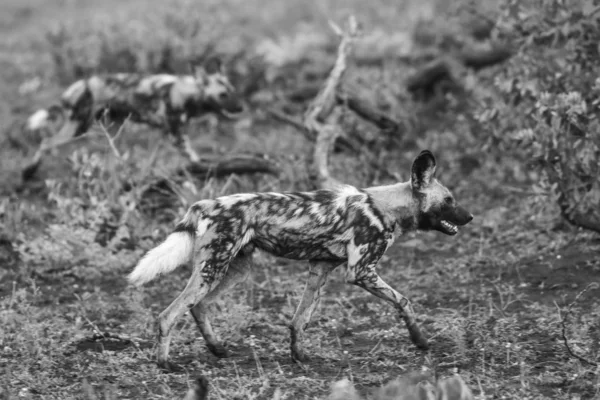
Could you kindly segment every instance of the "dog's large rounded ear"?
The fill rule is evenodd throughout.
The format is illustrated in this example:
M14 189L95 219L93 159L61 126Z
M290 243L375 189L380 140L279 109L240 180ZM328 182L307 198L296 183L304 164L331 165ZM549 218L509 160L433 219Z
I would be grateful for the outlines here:
M223 66L222 61L219 57L214 57L208 58L204 64L204 68L207 74L211 75L213 74L222 73L223 71Z
M436 161L434 156L429 150L423 150L416 158L413 163L411 171L411 184L413 188L418 190L426 188L431 182L435 173L436 167Z
M196 60L193 60L189 62L189 66L191 74L199 81L204 82L207 78L208 74L203 65Z

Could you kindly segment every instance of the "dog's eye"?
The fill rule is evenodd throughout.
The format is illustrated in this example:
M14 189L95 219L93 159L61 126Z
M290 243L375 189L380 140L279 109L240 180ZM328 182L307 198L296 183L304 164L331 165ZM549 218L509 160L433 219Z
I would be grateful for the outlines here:
M445 198L444 201L449 204L452 204L453 202L453 198L449 196Z

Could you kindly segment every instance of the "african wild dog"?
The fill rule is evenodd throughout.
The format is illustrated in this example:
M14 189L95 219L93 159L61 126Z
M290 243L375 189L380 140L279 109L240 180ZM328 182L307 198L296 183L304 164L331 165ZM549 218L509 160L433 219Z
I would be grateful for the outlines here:
M162 130L165 135L169 136L178 150L193 162L197 162L200 158L192 147L184 128L189 119L211 112L231 119L241 114L244 108L240 99L225 73L220 59L213 57L202 64L191 62L192 75L187 75L120 73L104 75L97 75L75 82L64 91L61 97L61 106L55 105L47 109L39 110L29 117L25 127L31 131L45 131L47 137L42 142L32 161L32 165L38 165L45 151L65 143L77 136L84 134L90 127L94 120L106 115L115 120L124 120L129 117L132 122L142 123Z
M449 235L457 234L457 227L472 221L472 215L457 205L449 190L434 178L435 159L431 152L423 150L413 162L410 181L392 185L359 189L349 186L311 192L238 194L196 202L162 244L148 252L127 278L132 284L141 285L191 260L193 264L192 276L182 294L158 317L158 365L169 371L172 367L168 360L171 330L179 316L190 310L211 352L220 357L228 355L225 348L213 330L207 315L207 305L220 294L246 278L251 269L251 255L256 248L280 257L309 261L310 273L303 296L291 323L291 356L296 361L305 362L306 358L300 344L303 333L320 298L320 291L329 273L341 264L346 264L346 280L393 304L409 331L411 340L418 348L428 349L428 341L418 328L410 301L387 284L375 271L376 265L396 236L415 230L437 230Z

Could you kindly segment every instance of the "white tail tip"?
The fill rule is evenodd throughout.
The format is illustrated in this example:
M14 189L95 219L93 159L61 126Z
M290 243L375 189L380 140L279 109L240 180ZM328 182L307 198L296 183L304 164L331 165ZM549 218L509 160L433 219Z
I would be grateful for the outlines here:
M174 232L168 236L164 242L147 253L139 262L135 268L128 276L128 281L135 286L140 286L154 279L158 276L169 272L184 264L190 260L193 249L194 238L188 233L184 232Z
M26 129L31 130L36 130L41 129L47 126L49 116L49 112L45 109L41 109L32 114L27 120L26 125Z

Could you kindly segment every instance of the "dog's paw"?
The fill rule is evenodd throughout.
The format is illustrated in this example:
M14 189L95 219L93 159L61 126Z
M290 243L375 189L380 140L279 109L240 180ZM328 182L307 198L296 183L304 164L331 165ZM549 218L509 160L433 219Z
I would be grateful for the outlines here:
M410 337L411 340L416 347L421 350L429 350L430 346L428 340L425 335L424 335L416 324L408 326Z
M169 361L161 361L157 362L159 370L163 373L180 373L184 372L184 369L178 365L173 363Z
M226 348L224 344L211 344L207 343L207 347L212 354L219 358L227 358L231 356L231 355L230 351Z

